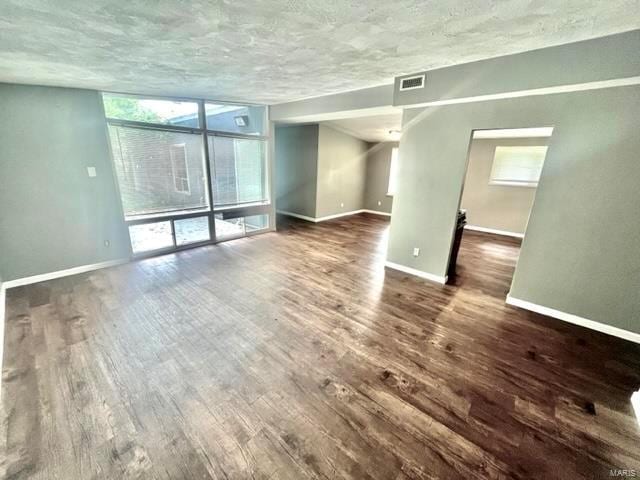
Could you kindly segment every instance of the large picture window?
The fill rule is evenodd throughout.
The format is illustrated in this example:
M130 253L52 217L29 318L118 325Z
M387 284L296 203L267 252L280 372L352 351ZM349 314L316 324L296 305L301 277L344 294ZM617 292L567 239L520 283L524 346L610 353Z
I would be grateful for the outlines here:
M268 229L269 221L269 203L267 165L266 108L254 105L232 105L206 102L202 100L171 100L104 93L103 97L115 170L126 221L129 227L134 255L155 251L167 251L184 246L237 237ZM216 212L225 212L223 218Z

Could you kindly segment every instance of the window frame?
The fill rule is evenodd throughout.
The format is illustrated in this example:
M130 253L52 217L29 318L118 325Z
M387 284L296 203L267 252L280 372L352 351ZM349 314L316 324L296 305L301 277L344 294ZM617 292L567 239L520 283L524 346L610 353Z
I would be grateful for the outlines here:
M271 228L248 232L241 236L217 238L215 230L215 214L224 212L226 216L236 217L267 214L270 225L274 214L271 210L272 203L271 152L271 131L268 118L268 106L260 104L243 104L207 99L197 99L181 97L169 97L138 95L105 91L101 94L134 98L198 103L198 128L194 127L117 119L104 116L107 126L117 126L164 131L197 134L202 136L202 148L205 171L205 187L207 207L194 209L186 209L178 212L172 211L125 217L124 222L128 230L129 226L170 220L174 246L152 251L132 254L132 258L143 258L221 242L243 237L247 237L268 232ZM248 202L215 206L213 195L212 180L212 160L208 147L209 137L223 137L263 141L265 145L263 170L265 191L265 200L257 202ZM263 108L264 135L247 134L206 129L205 103L260 107ZM209 220L209 240L181 245L176 244L174 221L178 219L207 216ZM109 149L113 148L109 138ZM117 188L119 193L120 188L118 183ZM114 158L111 154L113 165Z

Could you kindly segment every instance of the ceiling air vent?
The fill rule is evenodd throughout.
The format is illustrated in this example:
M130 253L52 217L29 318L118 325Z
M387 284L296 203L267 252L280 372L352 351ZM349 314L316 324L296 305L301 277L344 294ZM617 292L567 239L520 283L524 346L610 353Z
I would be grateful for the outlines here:
M424 74L408 77L401 79L400 88L399 90L402 91L422 88L424 87L425 79L425 75Z

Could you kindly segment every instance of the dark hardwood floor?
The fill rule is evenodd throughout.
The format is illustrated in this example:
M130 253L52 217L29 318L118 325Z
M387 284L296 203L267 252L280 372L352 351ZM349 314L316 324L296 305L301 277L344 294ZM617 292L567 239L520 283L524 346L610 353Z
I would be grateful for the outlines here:
M281 231L155 258L8 291L2 398L3 408L2 436L6 450L0 464L6 479L63 479L133 478L182 479L294 479L317 478L389 479L533 478L548 479L610 478L610 469L640 469L640 430L630 404L631 393L640 386L640 346L504 304L519 248L517 241L465 231L455 285L443 287L384 268L387 220L362 215L319 224L283 219Z

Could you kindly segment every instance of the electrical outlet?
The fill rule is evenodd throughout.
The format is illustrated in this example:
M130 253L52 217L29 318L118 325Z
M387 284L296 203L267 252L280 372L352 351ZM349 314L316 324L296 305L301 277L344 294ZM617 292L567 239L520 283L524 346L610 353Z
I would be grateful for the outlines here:
M93 177L92 178L97 176L96 168L92 166L88 166L90 167L87 167L87 172L89 177Z
M419 256L420 252L420 248L416 247L414 247L413 252L413 256L415 257Z
M381 206L383 204L381 203L383 202L379 201L377 202L378 206Z

